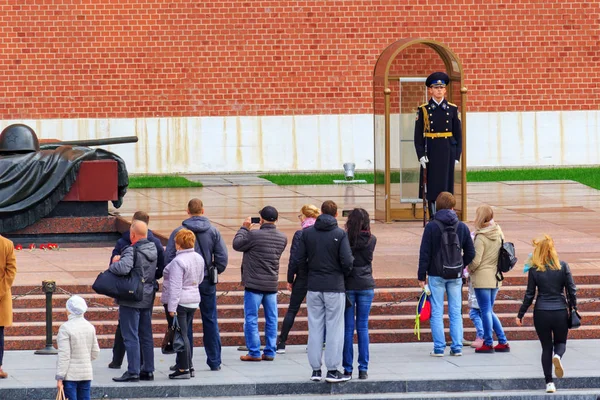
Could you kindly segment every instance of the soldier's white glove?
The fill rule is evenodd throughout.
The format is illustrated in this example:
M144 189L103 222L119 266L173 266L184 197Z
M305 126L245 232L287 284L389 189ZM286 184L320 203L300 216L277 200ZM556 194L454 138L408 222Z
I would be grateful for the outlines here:
M429 161L427 157L425 156L424 156L420 158L419 161L423 169L424 168L425 170L426 166L426 163L430 162Z
M459 160L455 160L455 165L459 164Z

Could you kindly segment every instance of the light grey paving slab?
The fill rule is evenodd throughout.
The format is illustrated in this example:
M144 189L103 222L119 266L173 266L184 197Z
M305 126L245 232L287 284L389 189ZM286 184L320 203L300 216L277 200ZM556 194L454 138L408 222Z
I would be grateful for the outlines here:
M155 349L155 381L121 384L113 382L112 378L121 375L125 370L113 370L106 368L112 357L111 350L103 349L94 364L94 393L115 398L166 397L239 395L304 394L308 395L345 393L356 394L372 391L397 392L494 390L511 388L534 389L543 384L539 341L513 341L510 354L479 355L466 348L462 357L430 358L431 343L375 344L370 345L369 380L359 382L356 371L352 382L336 385L309 382L310 368L304 346L288 346L286 355L277 355L274 362L244 363L238 359L243 353L232 347L224 347L222 370L218 372L211 371L204 363L205 355L202 348L195 348L194 355L196 378L174 381L168 379L168 367L174 363L174 356L161 354L159 349ZM56 356L36 356L32 351L6 351L3 368L9 373L9 378L0 382L0 399L46 399L54 391ZM564 358L565 378L557 381L557 386L579 389L600 387L600 340L573 340L568 342L567 352Z

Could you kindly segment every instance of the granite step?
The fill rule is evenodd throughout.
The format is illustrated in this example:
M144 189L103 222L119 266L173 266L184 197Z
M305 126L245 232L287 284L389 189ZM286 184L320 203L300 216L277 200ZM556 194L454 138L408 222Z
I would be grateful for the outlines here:
M413 332L416 307L420 290L412 279L388 279L377 281L378 286L372 306L370 321L370 334L372 342L407 342L418 341ZM35 349L38 344L35 338L39 337L42 344L45 340L45 296L36 287L17 287L15 291L14 308L14 325L6 328L7 342L14 340L15 349ZM95 325L103 347L111 347L118 318L118 309L113 299L96 294L86 285L61 287L53 297L53 336L57 333L59 326L65 319L65 304L71 293L79 293L87 300L89 307L86 317ZM243 329L243 291L238 283L225 283L218 286L229 290L219 290L217 299L219 324L224 343L239 345L244 344ZM502 322L511 340L537 338L532 326L517 328L514 319L520 307L525 289L525 277L519 276L507 280L509 284L504 286L499 293L495 305L495 310ZM596 275L577 280L581 282L578 287L579 308L583 316L583 328L573 332L572 337L587 338L600 338L600 329L590 329L600 326L600 284ZM291 335L291 342L306 343L307 317L306 304L302 304ZM153 333L161 337L166 328L166 322L159 292L156 299L153 314ZM289 293L281 291L278 295L278 327L280 330L289 302ZM468 317L467 292L463 289L463 320L466 333L473 326ZM196 336L201 334L200 312L196 311L194 329ZM422 323L422 340L428 337L429 322ZM264 329L263 309L259 313L259 329ZM447 304L443 323L448 327ZM285 288L285 282L280 282L279 288ZM530 314L527 324L531 325ZM199 335L195 340L201 340Z
M421 290L417 287L408 288L404 287L398 288L376 288L375 293L374 302L385 302L416 301L421 293ZM13 308L45 308L46 300L46 296L42 294L32 294L13 299ZM226 291L222 292L217 292L217 300L219 305L243 304L244 291ZM498 295L498 299L506 299L518 301L522 301L526 290L526 286L508 286L502 288ZM115 306L114 299L93 293L82 293L81 296L87 301L89 306ZM577 298L586 299L600 298L600 285L590 284L583 284L578 286ZM52 303L53 307L60 307L64 308L70 295L61 293L52 295ZM278 294L278 303L289 303L289 293L280 291ZM154 304L160 306L160 292L158 292ZM467 300L468 294L466 290L463 290L463 300Z
M369 326L370 334L379 330L398 329L413 329L415 325L415 315L371 315L369 319ZM45 321L28 321L26 322L16 322L12 326L5 328L5 334L11 336L45 336ZM243 333L244 318L224 318L219 320L219 328L221 332ZM98 320L88 319L96 327L97 335L114 334L117 323L117 318L110 320ZM582 326L600 326L600 313L580 312L582 319ZM167 322L163 311L153 319L152 327L154 333L166 332ZM517 326L515 320L516 313L497 314L504 328ZM308 330L308 318L304 316L295 318L293 330L302 331ZM199 312L195 317L194 331L202 332ZM53 323L53 335L57 334L60 326L64 321L56 319ZM464 327L473 326L466 312L463 316L463 323ZM260 331L264 331L265 319L260 317L258 321ZM283 317L278 317L278 333L282 328ZM448 328L449 321L448 316L444 314L444 326ZM421 323L421 328L429 328L429 321Z
M372 303L370 315L374 316L381 315L406 315L414 317L417 301L406 301L401 303L391 302L376 302ZM34 322L45 321L45 308L14 308L13 317L14 322ZM89 307L85 317L92 321L97 321L118 319L118 307L113 306ZM230 318L244 318L243 304L233 304L223 305L219 304L217 309L219 320ZM494 307L496 314L509 314L515 316L523 302L514 300L496 300ZM580 299L579 310L583 312L600 312L600 301L588 302L594 299ZM53 321L63 320L66 312L66 308L53 308ZM153 310L153 319L164 319L164 309L162 305L156 305ZM278 317L283 318L287 311L289 303L278 303ZM302 303L296 317L307 317L306 303ZM466 315L468 308L468 302L463 300L463 310ZM265 316L262 307L259 311L259 317ZM447 304L443 311L447 314ZM198 310L194 318L199 318Z
M383 278L375 279L377 288L415 288L417 283L416 280L416 270L415 273L415 278ZM503 282L503 286L526 286L527 282L527 275L518 270L514 270L505 276L505 280ZM57 288L65 290L70 293L79 294L94 293L90 285L62 285L57 281ZM586 284L600 285L600 274L596 275L575 275L574 280L578 286ZM41 281L39 285L21 285L12 287L12 291L13 295L20 295L32 291L41 293ZM243 291L243 287L240 282L220 282L217 289L222 292L227 291ZM278 286L278 290L285 290L287 282L281 281Z
M415 334L413 328L408 329L386 329L369 331L370 343L397 343L422 342L426 343L432 341L430 328L421 328L419 341ZM41 335L29 336L10 336L5 336L6 350L33 350L43 348L45 344L45 336ZM505 332L509 340L539 340L533 326L525 327L506 327ZM221 332L222 346L240 346L245 345L244 332ZM597 338L597 326L583 326L578 329L569 331L569 339L582 339ZM300 331L292 330L289 335L287 344L294 345L306 345L309 331ZM112 348L114 338L114 334L98 334L98 340L101 348ZM201 329L194 331L194 347L203 347ZM155 331L153 335L155 347L160 347L164 333ZM475 337L475 329L467 326L464 330L464 338L469 339ZM260 330L261 342L264 346L264 331ZM448 329L445 329L447 339L449 339ZM354 340L356 344L356 334Z

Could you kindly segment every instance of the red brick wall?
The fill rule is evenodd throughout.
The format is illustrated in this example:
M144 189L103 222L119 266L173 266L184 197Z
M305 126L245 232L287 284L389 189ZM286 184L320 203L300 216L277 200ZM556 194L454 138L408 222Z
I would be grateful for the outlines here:
M434 39L447 45L459 56L464 67L471 111L567 110L598 109L597 97L586 89L600 80L600 7L597 0L452 0L441 3L432 1L410 2L402 0L356 1L253 1L173 0L5 0L0 3L0 119L53 118L312 114L327 113L372 113L372 70L380 52L395 40L408 37Z

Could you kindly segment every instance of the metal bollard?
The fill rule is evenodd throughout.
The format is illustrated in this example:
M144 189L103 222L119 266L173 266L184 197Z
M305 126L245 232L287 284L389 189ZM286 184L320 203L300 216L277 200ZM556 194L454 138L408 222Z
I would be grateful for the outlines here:
M42 281L42 290L46 295L46 344L44 349L36 350L34 354L45 355L49 355L57 354L57 349L53 346L52 337L52 293L56 291L56 285L55 281Z

